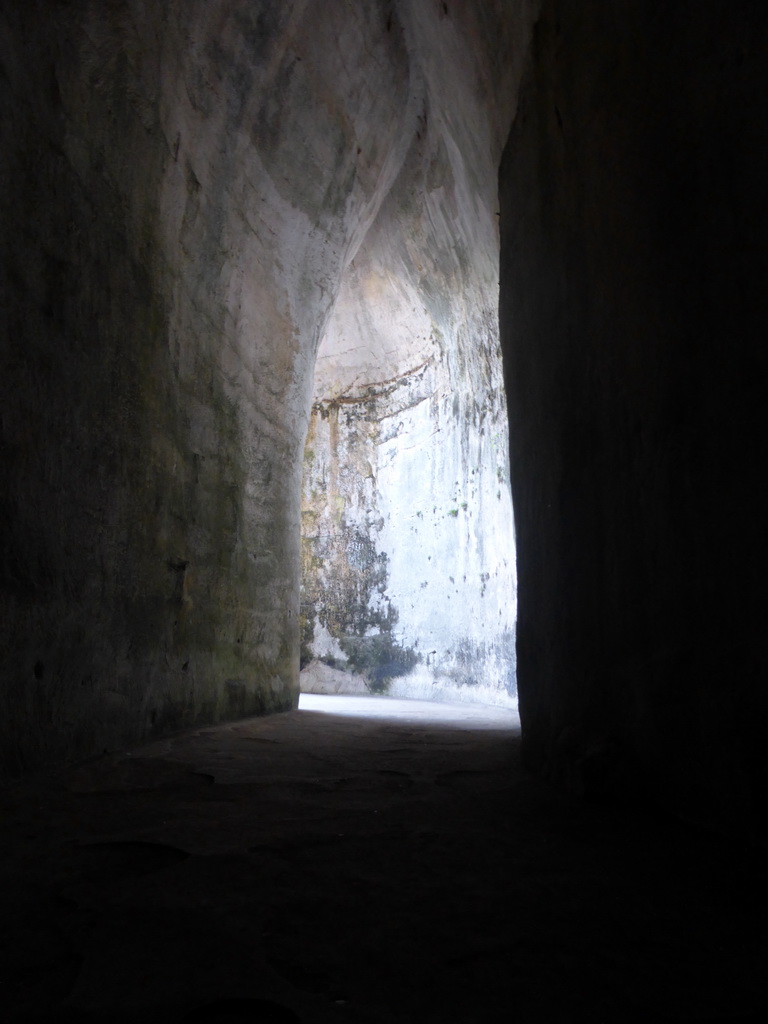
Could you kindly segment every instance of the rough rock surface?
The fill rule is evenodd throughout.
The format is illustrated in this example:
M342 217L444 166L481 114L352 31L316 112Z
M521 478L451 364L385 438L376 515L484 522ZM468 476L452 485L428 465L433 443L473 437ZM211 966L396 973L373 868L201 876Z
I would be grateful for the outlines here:
M299 695L300 477L317 350L349 265L389 195L419 130L429 60L419 49L433 26L453 15L438 3L187 0L166 3L39 0L0 8L2 305L2 480L0 747L4 770L16 773L50 760L81 756L181 726L291 707ZM456 89L501 87L510 112L514 84L499 63L484 65L484 47L507 4L490 3L462 53L469 72L457 76Z
M305 462L303 522L303 596L304 659L323 658L337 666L365 672L372 689L405 695L512 702L515 696L515 578L514 527L508 478L507 423L498 335L498 237L497 164L514 108L515 89L528 39L532 5L516 4L501 17L494 5L457 4L433 19L429 4L416 4L406 23L411 55L410 79L416 118L405 162L359 252L347 269L318 357ZM311 662L302 674L302 688L315 689L315 666Z
M764 727L766 719L765 582L768 493L754 473L768 461L765 391L768 261L766 257L768 125L765 112L767 7L721 3L667 5L662 17L655 3L594 0L583 4L547 2L537 28L527 80L502 167L502 325L511 419L511 468L517 527L519 587L518 666L524 745L530 763L574 790L596 795L642 793L689 817L727 827L764 817L768 803Z

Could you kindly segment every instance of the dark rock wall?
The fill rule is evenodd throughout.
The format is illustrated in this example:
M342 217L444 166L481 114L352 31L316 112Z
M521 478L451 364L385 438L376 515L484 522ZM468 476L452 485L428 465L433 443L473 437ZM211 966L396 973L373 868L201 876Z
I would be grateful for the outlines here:
M388 3L212 2L37 2L0 8L0 214L2 313L0 344L0 747L3 771L13 773L111 748L189 724L292 707L298 696L299 645L298 612L301 454L308 418L315 351L342 274L397 171L409 86L403 32Z
M530 763L575 791L595 794L643 792L691 819L722 824L748 821L765 809L766 609L766 376L768 181L768 7L749 3L586 0L578 4L548 0L536 30L527 79L501 170L502 217L501 316L510 414L512 483L517 525L519 589L518 677L525 752Z

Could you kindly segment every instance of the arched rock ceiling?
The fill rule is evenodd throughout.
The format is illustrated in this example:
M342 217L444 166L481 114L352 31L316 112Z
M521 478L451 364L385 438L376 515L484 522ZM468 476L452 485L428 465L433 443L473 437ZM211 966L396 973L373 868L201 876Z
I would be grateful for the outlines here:
M496 191L498 162L514 111L522 64L537 3L520 0L515 3L400 3L399 7L409 59L409 117L404 120L406 150L399 173L342 282L339 297L319 352L314 391L316 400L363 393L368 384L390 380L411 370L434 356L434 331L470 318L465 306L495 307L498 282L498 225Z

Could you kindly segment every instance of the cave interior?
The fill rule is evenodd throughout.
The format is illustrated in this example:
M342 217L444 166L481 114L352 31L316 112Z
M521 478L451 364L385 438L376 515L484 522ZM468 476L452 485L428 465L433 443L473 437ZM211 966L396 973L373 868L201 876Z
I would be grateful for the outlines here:
M0 289L0 746L4 1020L15 1021L556 1021L762 1021L766 1011L766 637L766 427L768 7L742 1L369 0L110 0L0 2Z

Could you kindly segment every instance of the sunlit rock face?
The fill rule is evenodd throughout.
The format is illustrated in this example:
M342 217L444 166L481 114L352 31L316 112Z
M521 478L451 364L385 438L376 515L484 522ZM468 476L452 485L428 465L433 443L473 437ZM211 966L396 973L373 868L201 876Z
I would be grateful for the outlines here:
M514 109L514 89L528 35L529 10L518 3L517 18L504 21L491 5L481 14L475 5L437 5L437 19L420 3L404 21L416 114L407 157L362 246L347 270L318 355L303 484L302 688L309 690L360 689L361 675L373 692L507 703L515 698L515 581L514 528L508 479L507 422L497 325L498 267L497 169L501 145Z

